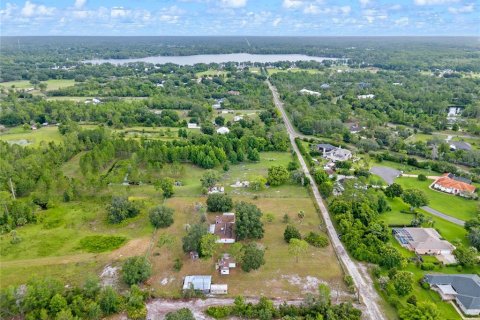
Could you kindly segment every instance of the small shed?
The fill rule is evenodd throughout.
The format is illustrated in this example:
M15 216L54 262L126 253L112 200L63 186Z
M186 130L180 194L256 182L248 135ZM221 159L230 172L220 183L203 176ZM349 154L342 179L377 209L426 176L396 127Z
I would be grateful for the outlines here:
M210 293L213 294L219 295L224 294L228 294L228 285L226 284L212 284Z
M192 275L190 276L186 276L184 279L183 290L189 290L193 289L193 290L202 292L206 294L210 292L211 288L211 281L212 277L211 276L201 275Z

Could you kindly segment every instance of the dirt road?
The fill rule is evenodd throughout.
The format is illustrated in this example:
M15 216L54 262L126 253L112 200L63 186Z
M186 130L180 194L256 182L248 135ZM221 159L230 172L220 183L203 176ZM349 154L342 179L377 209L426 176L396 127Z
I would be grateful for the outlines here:
M288 132L291 144L296 154L306 176L310 181L315 200L319 206L323 219L325 222L332 245L339 259L345 268L349 272L353 279L354 283L357 288L362 302L365 306L364 315L366 319L377 320L386 319L379 306L380 298L373 285L373 281L368 274L363 268L359 268L357 265L349 256L340 240L331 220L329 213L320 195L319 191L299 150L295 142L295 138L299 136L292 125L283 107L283 103L280 99L276 88L267 79L267 84L272 93L274 102L281 114Z

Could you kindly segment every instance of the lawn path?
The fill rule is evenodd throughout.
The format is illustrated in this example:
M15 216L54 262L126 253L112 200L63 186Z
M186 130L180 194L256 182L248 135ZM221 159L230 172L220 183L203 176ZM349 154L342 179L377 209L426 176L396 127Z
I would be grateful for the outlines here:
M295 139L299 136L290 121L284 109L276 88L267 80L266 82L272 93L274 103L280 112L285 123L292 147L296 154L306 176L310 181L310 185L312 189L315 200L319 207L327 228L328 233L334 249L338 258L352 277L361 301L365 306L364 315L365 319L376 320L383 320L385 317L379 306L381 298L376 291L373 285L373 281L367 272L361 272L360 267L351 259L339 238L329 214L327 208L324 204L314 180L310 173L308 168L296 144Z

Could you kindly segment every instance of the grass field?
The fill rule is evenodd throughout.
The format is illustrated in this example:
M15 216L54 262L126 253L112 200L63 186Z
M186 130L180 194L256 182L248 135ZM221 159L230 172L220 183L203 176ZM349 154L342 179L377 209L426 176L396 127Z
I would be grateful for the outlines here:
M44 81L41 83L46 83L47 85L46 91L57 90L61 88L72 86L75 84L74 80L64 79L49 79L51 80ZM0 83L0 87L6 88L7 89L12 88L13 85L15 89L22 89L33 88L34 86L27 80L21 80L19 81L12 81ZM40 90L33 90L32 93L38 92Z
M197 72L196 75L198 77L211 76L209 77L218 76L226 76L228 72L226 71L221 70L209 69L209 70L201 72Z
M424 174L427 176L438 176L441 174L440 173L432 171L432 170L425 169L421 169L407 164L402 164L390 161L382 161L380 162L374 161L372 165L377 164L380 166L383 166L393 168L404 172L402 173L409 174Z
M306 72L309 74L314 74L322 72L322 71L315 69L305 69L295 68L285 69L271 68L267 68L267 71L269 75L272 75L277 73L288 72Z
M213 283L225 283L229 285L229 296L235 296L240 294L257 297L263 295L270 297L287 298L296 298L303 293L316 291L318 283L326 281L331 285L333 290L344 289L341 270L331 247L321 249L310 247L306 255L300 258L298 263L287 253L288 247L283 238L283 232L286 225L280 221L286 212L292 217L292 222L304 233L313 230L319 230L320 220L310 198L298 199L272 199L264 198L256 200L236 196L234 200L244 200L255 204L265 213L271 213L276 217L272 223L265 223L265 238L260 241L266 250L266 264L258 270L247 274L237 268L229 276L220 276L214 268L214 259L192 261L185 255L181 253L181 237L185 233L184 226L198 219L198 215L193 208L193 203L204 202L206 198L173 198L168 200L166 204L176 209L176 217L174 225L164 230L159 230L159 237L171 239L171 243L161 248L156 248L152 257L155 273L151 280L151 284L160 295L173 296L179 296L183 276L190 274L213 274ZM175 258L180 258L184 264L180 272L173 271L173 262ZM298 210L303 210L307 213L303 222L298 221L295 217ZM228 249L228 245L222 245L217 253L220 254ZM214 214L209 214L209 220L214 219Z
M456 196L432 190L429 187L433 180L421 181L415 178L400 177L395 180L395 182L401 185L404 189L415 188L424 191L429 200L428 206L441 212L456 218L463 220L468 220L473 218L476 216L476 212L479 201L469 200Z
M0 140L18 144L32 146L36 147L41 145L43 143L53 142L58 143L62 142L62 137L58 130L58 127L55 126L41 127L36 130L24 130L21 126L19 127L12 128L0 134Z

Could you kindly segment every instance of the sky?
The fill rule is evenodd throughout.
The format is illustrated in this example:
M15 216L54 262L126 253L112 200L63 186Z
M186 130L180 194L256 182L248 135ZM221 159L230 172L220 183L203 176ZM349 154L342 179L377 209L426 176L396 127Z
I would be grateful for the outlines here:
M398 1L362 0L347 1L343 0L148 0L44 0L0 0L0 32L1 36L52 35L110 35L114 36L135 35L174 35L182 36L221 35L308 36L354 36L445 35L480 36L480 0L402 0Z

